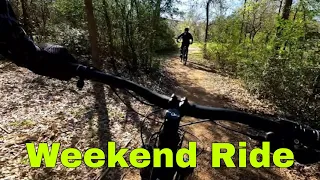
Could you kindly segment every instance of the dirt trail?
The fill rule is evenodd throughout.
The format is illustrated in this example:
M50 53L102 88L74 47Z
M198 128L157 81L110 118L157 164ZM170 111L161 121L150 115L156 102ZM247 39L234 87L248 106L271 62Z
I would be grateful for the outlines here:
M56 168L30 168L27 151L25 146L25 142L45 143L61 142L61 150L73 146L83 152L89 147L104 148L107 141L115 141L119 147L126 147L132 150L141 146L140 133L141 119L127 107L114 95L106 90L106 98L105 102L108 112L100 110L96 107L97 102L101 103L101 99L97 98L89 82L81 91L76 88L76 81L64 82L39 76L25 69L4 62L0 67L0 100L0 179L12 180L19 179L53 180L60 179L80 180L98 178L103 172L107 172L104 179L119 180L117 179L134 180L139 179L139 168L89 168L83 162L80 167L73 169L67 169L58 160ZM180 96L186 96L190 100L203 105L254 110L272 114L275 109L270 103L258 100L247 92L240 81L216 73L212 68L201 65L195 61L195 57L190 56L190 61L184 67L177 57L166 61L166 76L173 82L171 91ZM204 147L204 151L197 159L198 166L195 171L193 180L230 179L313 179L319 179L319 174L315 175L320 169L313 168L313 173L306 169L301 167L298 174L296 170L273 168L269 169L241 168L229 168L223 167L216 169L211 168L211 142L229 142L237 145L239 141L247 141L247 147L255 146L248 138L226 130L211 123L204 123L188 127L187 131L197 136L200 140L187 136L188 141L198 141L198 147ZM161 123L147 120L144 124L144 136L150 136ZM154 109L143 105L133 98L130 102L132 106L142 114L146 114ZM191 46L189 52L194 55L200 50ZM184 118L182 122L193 121L193 118ZM150 85L154 85L154 82L146 82ZM236 157L234 161L238 165Z
M190 100L199 104L218 107L241 108L248 109L265 110L273 111L269 104L259 101L254 97L253 97L241 86L241 82L215 73L211 68L203 66L193 61L192 56L190 56L190 60L186 66L183 65L178 58L174 58L168 61L166 65L168 71L174 78L176 82L174 92L180 96L186 97ZM282 169L274 167L270 168L263 168L257 169L250 166L248 158L247 159L248 168L226 168L223 164L221 168L211 168L211 143L216 142L229 142L233 144L237 147L239 141L247 141L248 152L254 147L254 143L244 136L224 129L212 123L203 123L188 127L187 130L197 136L203 143L202 145L198 140L198 146L203 146L205 151L197 158L197 167L195 171L194 179L208 180L215 179L255 179L306 179L306 176L295 175L294 172L288 169ZM190 48L190 54L197 52L198 48ZM183 121L192 121L195 119L189 118L184 118ZM234 158L235 166L238 166L238 158ZM189 140L194 142L194 138Z

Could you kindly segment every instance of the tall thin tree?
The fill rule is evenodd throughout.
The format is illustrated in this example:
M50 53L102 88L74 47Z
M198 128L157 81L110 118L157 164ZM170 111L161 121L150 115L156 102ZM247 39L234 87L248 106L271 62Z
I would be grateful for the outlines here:
M106 101L104 88L103 84L99 83L93 82L93 87L95 99L95 106L97 107L98 119L98 132L100 148L106 152L107 150L107 142L110 137L108 131L109 133L108 121L109 123L108 112L106 108ZM93 11L93 7L92 0L84 0L85 4L85 8L87 17L87 22L89 34L90 43L91 43L92 62L95 67L99 69L103 69L103 62L99 57L98 36L98 34L96 22Z
M207 54L207 46L208 38L209 22L209 16L210 4L214 1L212 0L207 0L206 7L206 23L205 34L205 38L204 51L204 55L206 58Z
M32 34L30 25L29 21L30 19L28 11L27 1L25 0L21 0L20 3L21 3L22 13L22 18L23 26L27 34L29 34L31 36Z
M92 61L93 65L97 68L99 69L103 68L103 62L99 57L98 37L98 32L96 22L94 15L93 10L92 0L84 0L85 4L85 8L87 17L87 21L89 36L90 41L91 45Z
M283 8L282 19L287 20L289 19L291 8L293 1L294 0L285 0L285 3Z

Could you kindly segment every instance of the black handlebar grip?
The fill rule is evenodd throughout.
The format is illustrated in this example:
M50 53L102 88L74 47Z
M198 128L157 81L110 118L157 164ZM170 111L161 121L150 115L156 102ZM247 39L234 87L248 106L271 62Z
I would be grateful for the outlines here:
M299 133L300 131L299 135L300 137L302 142L301 143L307 146L314 148L318 150L320 150L320 131L315 129L302 127L303 126L299 126Z

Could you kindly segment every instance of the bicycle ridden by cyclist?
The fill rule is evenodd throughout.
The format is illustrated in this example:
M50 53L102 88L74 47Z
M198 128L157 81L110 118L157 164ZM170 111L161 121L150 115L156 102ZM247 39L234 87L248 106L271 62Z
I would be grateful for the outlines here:
M183 47L185 46L187 47L187 51L189 46L189 45L193 43L193 37L191 33L189 33L189 28L185 28L185 29L184 33L183 33L177 37L177 42L179 42L179 39L182 39L182 43L180 49L180 58L182 58L183 51ZM191 39L191 43L190 41Z
M37 74L45 76L62 80L67 80L71 79L73 75L70 70L69 63L71 62L76 63L77 61L64 47L56 45L52 45L46 44L41 47L36 45L25 32L19 23L13 10L8 0L0 0L0 55L4 56L8 60L9 60L19 66L27 68L33 72Z

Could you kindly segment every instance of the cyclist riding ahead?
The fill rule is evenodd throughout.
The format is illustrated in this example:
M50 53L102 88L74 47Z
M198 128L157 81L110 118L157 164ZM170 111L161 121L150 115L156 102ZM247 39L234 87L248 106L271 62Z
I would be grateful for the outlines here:
M183 33L177 37L177 42L179 42L179 39L182 39L182 42L180 50L180 58L182 58L183 54L183 47L186 47L187 49L187 53L188 51L188 49L189 45L193 43L193 36L192 36L190 32L189 34L189 28L185 28L185 29L184 33ZM191 43L190 41L191 39Z

